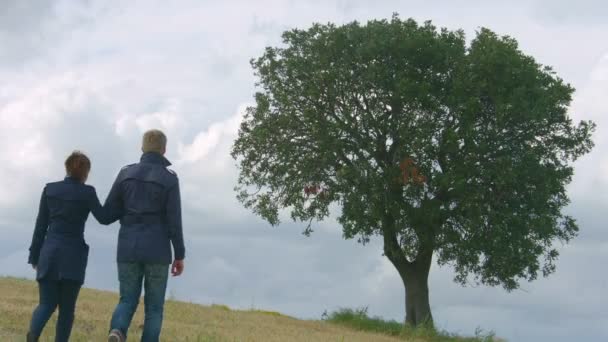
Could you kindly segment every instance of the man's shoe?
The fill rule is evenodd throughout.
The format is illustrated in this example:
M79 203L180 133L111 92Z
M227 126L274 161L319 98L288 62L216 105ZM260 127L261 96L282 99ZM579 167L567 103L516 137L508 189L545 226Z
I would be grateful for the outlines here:
M110 333L108 338L108 342L124 342L125 340L124 336L121 331L117 329L113 329Z
M36 342L38 341L38 337L37 337L32 334L28 332L27 336L26 338L27 342Z

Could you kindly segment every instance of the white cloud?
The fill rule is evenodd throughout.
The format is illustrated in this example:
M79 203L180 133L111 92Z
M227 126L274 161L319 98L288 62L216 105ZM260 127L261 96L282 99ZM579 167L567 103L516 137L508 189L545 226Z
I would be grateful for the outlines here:
M188 164L207 159L210 154L223 142L223 149L214 155L219 159L229 158L229 150L225 148L229 144L236 138L240 124L244 115L247 105L241 105L235 115L225 120L211 124L208 129L197 134L191 144L180 144L178 149L179 157L178 162L184 164ZM217 160L215 161L223 162L223 160Z
M572 107L572 116L574 120L592 120L598 125L593 138L595 146L591 153L576 163L576 169L573 181L569 187L569 192L573 198L579 198L583 200L591 195L595 198L600 199L604 202L608 201L608 196L605 192L597 191L599 189L608 189L608 103L605 98L608 93L608 51L598 61L593 68L588 78L589 80L575 95Z
M8 190L0 193L0 206L15 206L24 205L22 201L30 191L30 185L33 180L40 180L51 167L51 161L58 155L50 138L52 131L60 128L65 119L63 111L77 111L82 109L85 103L86 91L76 87L77 81L76 77L70 73L54 78L43 80L38 84L33 84L23 87L16 86L22 91L17 96L0 104L0 162L3 166L0 170L0 187Z
M132 113L124 114L116 119L115 128L116 134L123 136L130 136L135 132L141 134L150 129L160 129L169 135L177 136L180 130L185 124L179 100L175 99L168 99L160 108L148 113Z

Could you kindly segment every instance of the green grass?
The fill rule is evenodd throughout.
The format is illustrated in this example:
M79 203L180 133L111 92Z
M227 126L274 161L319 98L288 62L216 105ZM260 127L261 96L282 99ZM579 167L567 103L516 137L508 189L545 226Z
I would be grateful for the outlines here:
M257 342L308 342L312 341L361 342L406 342L459 341L497 341L496 339L470 338L463 338L433 331L405 329L401 323L368 317L366 309L352 310L345 309L324 316L323 320L300 320L277 312L254 308L250 310L240 310L219 304L201 305L169 300L166 302L162 341L173 342L183 341L194 342ZM23 279L7 278L0 277L0 292L2 296L0 303L0 342L24 341L32 311L38 303L38 291L36 282ZM118 300L117 293L83 288L77 302L76 317L71 342L105 341L110 317ZM141 337L143 318L143 302L138 308L130 332L131 340L136 341ZM54 341L55 314L45 329L40 342Z
M326 313L322 316L325 321L362 331L384 334L402 338L406 340L419 340L433 342L437 341L480 342L491 342L502 341L496 338L492 332L486 333L478 329L475 337L463 337L443 331L439 331L433 328L427 327L412 328L394 320L385 320L379 317L370 317L367 312L367 308L352 309L344 308L330 313Z

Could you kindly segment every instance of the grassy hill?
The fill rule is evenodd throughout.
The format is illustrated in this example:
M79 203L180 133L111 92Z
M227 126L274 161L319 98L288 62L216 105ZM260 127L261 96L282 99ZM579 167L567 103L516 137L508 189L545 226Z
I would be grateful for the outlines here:
M206 306L167 300L162 340L167 341L294 341L373 341L381 342L413 341L477 341L481 339L464 339L442 335L424 336L391 336L390 331L375 333L361 330L367 328L356 324L360 329L353 328L352 322L344 321L344 315L339 323L324 321L308 321L295 319L278 313L255 310L244 311L231 309L221 305ZM24 341L31 313L37 303L38 295L36 283L28 280L9 278L0 278L0 341ZM82 289L77 306L77 315L72 335L71 341L105 341L110 316L118 298L116 293L89 289ZM143 300L135 316L130 332L129 341L139 341L143 319ZM56 316L55 314L45 329L41 341L53 341Z

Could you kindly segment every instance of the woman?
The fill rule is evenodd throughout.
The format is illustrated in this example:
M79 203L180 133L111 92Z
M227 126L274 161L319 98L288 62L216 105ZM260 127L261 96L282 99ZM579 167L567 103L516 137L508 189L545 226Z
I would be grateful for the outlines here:
M64 161L67 175L63 181L46 184L42 194L28 261L36 271L39 288L40 303L33 313L27 341L37 341L45 325L58 305L59 315L56 328L55 342L68 341L73 323L75 306L80 288L84 281L89 248L84 239L84 227L90 211L101 224L110 224L118 219L120 213L113 213L108 209L101 206L94 187L84 184L87 179L91 166L89 158L81 152L75 151Z

